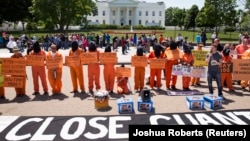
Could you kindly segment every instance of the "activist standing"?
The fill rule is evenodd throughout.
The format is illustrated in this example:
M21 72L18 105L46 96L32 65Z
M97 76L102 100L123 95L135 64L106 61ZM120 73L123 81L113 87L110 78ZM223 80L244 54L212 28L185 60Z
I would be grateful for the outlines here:
M189 48L185 50L184 55L183 53L181 59L182 65L185 67L189 67L189 69L192 65L193 67L194 61L194 57L192 53L191 48ZM189 84L190 86L191 77L189 76L182 76L182 82L183 90L186 91L190 91Z
M249 92L250 90L250 84L249 86L248 84L250 80L241 80L241 86L243 89L243 91L247 91L246 87L247 89L247 85L249 88ZM250 47L249 49L245 51L242 55L242 59L245 59L250 60Z
M222 97L224 99L222 91L221 74L220 66L222 62L222 57L221 53L217 51L216 45L212 44L214 45L211 45L211 49L209 53L207 54L206 58L206 62L208 63L207 80L210 94L215 94L213 93L213 89L212 82L214 78L217 84L218 92L218 96Z
M135 67L134 70L134 90L139 91L141 91L144 87L145 70L145 67ZM137 52L135 56L144 56L143 49L142 47L138 47L137 50Z
M192 77L191 80L191 86L196 86L194 85L198 86L201 86L200 82L200 78L198 78ZM199 44L197 47L198 52L199 51L202 51L203 45L204 44ZM202 67L201 65L200 67ZM205 58L204 57L204 59L205 59Z
M160 69L150 68L150 85L151 89L154 89L155 85L154 83L155 81L155 76L156 78L156 84L157 90L159 90L161 86L161 73L162 69ZM147 56L149 63L151 59L158 59L162 58L162 46L158 44L155 44L154 46L154 50L149 53L148 58Z
M91 53L97 53L97 63L94 63L88 64L88 82L89 92L92 94L94 94L93 90L94 86L94 82L95 84L96 91L100 90L101 86L100 85L100 66L98 62L99 62L99 55L100 51L97 48L95 43L94 42L90 42L89 48L88 52Z
M130 92L127 84L128 82L128 77L117 77L117 82L116 80L117 84L117 94L129 94ZM121 67L125 67L124 63L123 65L122 63Z
M48 52L46 59L49 60L47 59L52 59L57 58L61 60L60 64L54 68L47 68L48 72L48 78L50 85L51 86L53 95L57 94L61 94L62 84L62 64L63 58L62 54L58 51L57 52L57 48L55 44L52 44L50 47L51 51Z
M2 73L2 61L0 58L0 99L5 99L5 95L4 82L4 75Z
M15 77L22 77L23 79L23 87L21 88L15 88L17 98L18 96L22 96L26 95L26 75L15 75ZM18 47L14 47L13 49L13 53L15 53L10 57L13 58L17 58L24 59L22 54L20 53L20 49Z
M178 47L177 49L177 43L173 41L170 43L170 47L166 49L163 55L163 56L166 60L165 67L166 73L167 71L166 76L166 84L167 90L170 90L170 81L171 83L171 89L173 90L177 90L176 87L177 79L177 75L172 75L172 68L174 65L178 65L179 59L180 61L181 55L182 54L179 49Z
M115 64L113 63L105 63L104 66L104 72L103 72L105 84L106 90L107 92L108 90L109 94L113 94L114 85L115 81L115 67L114 69ZM111 52L111 47L109 44L105 49L104 53L105 52L106 53Z
M78 84L79 86L82 94L85 94L84 79L83 72L84 74L83 69L83 67L81 63L81 61L78 62L77 62L72 66L70 66L70 73L73 87L73 91L70 92L75 94L78 93ZM80 58L81 53L83 53L82 49L80 48L79 47L77 41L73 41L71 45L71 48L69 52L69 56L75 56Z
M48 88L45 69L45 66L32 66L32 72L34 88L34 92L33 95L37 95L40 94L39 91L39 77L40 77L42 84L42 85L44 92L43 94L46 95L48 95ZM46 60L46 53L42 50L41 49L39 42L35 42L33 46L33 50L31 51L30 55L39 55L44 57L44 60Z

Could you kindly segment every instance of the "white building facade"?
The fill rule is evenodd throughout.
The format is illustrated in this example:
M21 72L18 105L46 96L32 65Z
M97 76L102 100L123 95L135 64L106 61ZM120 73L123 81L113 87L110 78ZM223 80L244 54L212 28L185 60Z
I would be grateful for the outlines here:
M131 25L129 26L137 25L152 26L156 25L164 27L165 25L165 3L163 2L157 2L151 3L143 1L133 0L97 0L96 3L98 10L98 14L94 16L92 15L87 18L90 22L89 24L102 24L119 25L123 26L124 25Z

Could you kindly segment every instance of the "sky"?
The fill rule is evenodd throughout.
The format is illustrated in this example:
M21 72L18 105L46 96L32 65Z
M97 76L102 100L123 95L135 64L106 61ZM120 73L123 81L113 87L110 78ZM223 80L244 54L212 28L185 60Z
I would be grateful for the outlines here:
M164 1L166 6L166 8L173 7L177 7L181 9L186 8L184 9L189 9L193 6L192 5L196 4L199 8L200 10L204 5L205 0L142 0L148 2ZM239 8L242 9L245 7L243 6L242 1L245 1L243 0L237 0L237 5L239 5L239 7L237 9Z

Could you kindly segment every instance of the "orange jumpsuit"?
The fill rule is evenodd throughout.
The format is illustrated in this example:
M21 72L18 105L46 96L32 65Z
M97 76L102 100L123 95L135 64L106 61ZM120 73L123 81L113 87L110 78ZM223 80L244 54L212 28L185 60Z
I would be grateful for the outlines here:
M73 91L78 91L78 83L82 92L85 92L84 82L83 71L83 64L82 66L81 62L80 62L76 64L73 65L75 66L70 66L70 71L73 88ZM78 48L74 53L72 50L73 49L70 49L69 54L69 56L79 56L80 59L80 54L83 52L82 49Z
M194 61L194 57L191 52L191 54L188 54L184 53L181 58L182 58L182 62L186 62L185 63L190 65L191 67L193 65ZM191 79L191 77L187 76L182 76L182 83L183 89L188 88L189 88L190 83Z
M129 94L129 89L127 85L128 81L128 78L126 77L118 77L117 80L117 94Z
M142 90L144 87L145 72L145 67L135 67L134 72L134 84L135 82L134 86L134 90L138 90L138 89Z
M242 54L241 59L248 59L249 61L250 57L250 49L247 50ZM241 80L241 87L246 88L248 85L249 80ZM250 89L250 84L249 86L249 91Z
M17 95L25 95L26 93L26 76L21 76L23 75L19 76L15 76L18 77L23 77L23 88L15 88L16 94ZM15 55L15 54L10 57L12 58L22 58L23 60L23 57L21 53L17 54L19 55Z
M167 59L165 66L165 69L167 73L166 74L166 86L168 90L170 87L170 80L171 82L171 87L172 87L176 88L175 87L177 80L177 75L172 75L172 69L173 65L178 65L178 61L181 57L181 53L179 49L178 48L174 50L172 50L169 48L167 48L164 53L163 56L164 58L168 58Z
M107 91L113 91L115 79L115 70L114 65L116 64L110 63L106 63L108 64L104 64L104 74L103 72L104 77L105 85Z
M222 88L223 86L224 88L224 83L226 80L227 87L230 89L228 90L233 90L232 79L232 73L221 73ZM232 63L232 56L230 55L228 56L223 56L222 58L222 62L225 63Z
M40 77L42 84L42 85L44 92L48 92L48 88L46 76L45 66L32 66L32 74L33 78L34 90L35 92L39 92L39 84L38 77ZM32 51L30 54L31 55L40 55L44 56L45 61L46 59L46 54L42 49L40 52L36 53Z
M153 88L154 88L154 82L156 76L156 87L159 88L161 87L161 73L162 69L150 69L150 87ZM154 55L154 51L151 51L148 56L148 58L149 62L151 58L152 59L156 58L155 53Z
M99 90L101 88L100 83L100 67L99 63L91 63L93 64L88 64L88 83L89 91L93 91L94 84L95 82L96 90ZM97 54L97 58L99 61L99 52L100 51L96 50Z
M50 85L52 89L52 93L55 94L59 94L61 93L62 83L62 66L61 64L58 68L52 69L48 69L48 78ZM61 58L62 62L63 61L63 57L62 54L57 51L53 57L53 53L50 51L47 55L47 59L52 58Z
M192 77L191 80L191 85L200 85L200 78L198 78ZM197 50L202 50L202 47L199 47L198 45ZM204 59L205 61L205 58Z
M5 97L5 91L3 85L3 83L1 83L0 86L0 98L3 97ZM3 79L4 77L2 74L2 64L0 64L0 74Z

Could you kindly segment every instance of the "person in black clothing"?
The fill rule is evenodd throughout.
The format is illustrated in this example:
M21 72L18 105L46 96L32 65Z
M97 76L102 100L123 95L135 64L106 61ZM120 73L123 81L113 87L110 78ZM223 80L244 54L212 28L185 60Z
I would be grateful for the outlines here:
M99 35L97 34L95 38L96 38L96 45L98 48L99 44Z
M206 34L203 30L200 36L201 36L201 41L203 44L203 46L206 46L206 42L207 38Z
M217 49L217 51L221 52L221 50L222 52L224 48L225 47L220 44L220 40L217 38L214 39L214 44L216 45Z

